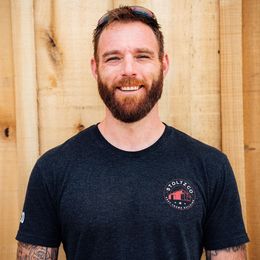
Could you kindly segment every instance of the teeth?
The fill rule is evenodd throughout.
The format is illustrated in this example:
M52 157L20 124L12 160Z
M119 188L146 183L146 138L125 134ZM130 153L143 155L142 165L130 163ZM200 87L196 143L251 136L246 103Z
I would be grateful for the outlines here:
M120 90L125 91L135 91L139 89L141 87L139 86L130 86L126 87L121 87Z

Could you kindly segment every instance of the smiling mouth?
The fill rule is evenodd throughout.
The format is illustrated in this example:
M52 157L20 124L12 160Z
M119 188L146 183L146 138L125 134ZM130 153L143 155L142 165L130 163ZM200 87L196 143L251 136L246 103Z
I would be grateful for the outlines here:
M119 90L123 92L132 92L137 91L143 87L143 85L139 85L141 86L132 86L118 87Z

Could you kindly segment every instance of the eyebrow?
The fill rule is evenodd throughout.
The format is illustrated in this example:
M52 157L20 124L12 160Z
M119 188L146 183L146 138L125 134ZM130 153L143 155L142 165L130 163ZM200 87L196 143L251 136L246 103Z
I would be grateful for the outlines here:
M152 56L156 55L155 54L154 51L151 50L147 48L136 48L135 51L137 53L146 53Z
M147 48L135 48L134 51L134 53L146 53L152 56L156 56L155 55L154 51L151 50ZM109 56L118 54L122 53L118 50L110 50L112 51L108 51L103 54L102 57L104 59Z
M111 51L105 52L102 56L102 58L105 58L111 55L119 54L121 52L118 50L113 50Z

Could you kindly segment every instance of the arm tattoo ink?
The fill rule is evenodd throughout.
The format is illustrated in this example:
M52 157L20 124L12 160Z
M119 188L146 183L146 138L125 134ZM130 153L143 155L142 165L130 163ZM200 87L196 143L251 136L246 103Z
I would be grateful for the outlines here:
M33 245L19 242L18 244L17 255L17 260L57 260L58 252L58 248L51 248L40 246Z

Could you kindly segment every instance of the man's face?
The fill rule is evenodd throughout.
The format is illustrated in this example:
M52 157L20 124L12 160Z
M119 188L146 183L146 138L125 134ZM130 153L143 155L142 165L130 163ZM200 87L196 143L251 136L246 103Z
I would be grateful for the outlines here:
M100 96L115 118L121 121L130 123L140 120L148 114L157 102L161 96L163 84L163 77L167 70L168 66L168 60L164 57L162 61L159 60L159 48L157 40L152 30L146 25L140 22L122 23L115 22L107 27L102 33L100 37L97 51L99 62L92 60L92 68L97 79Z

